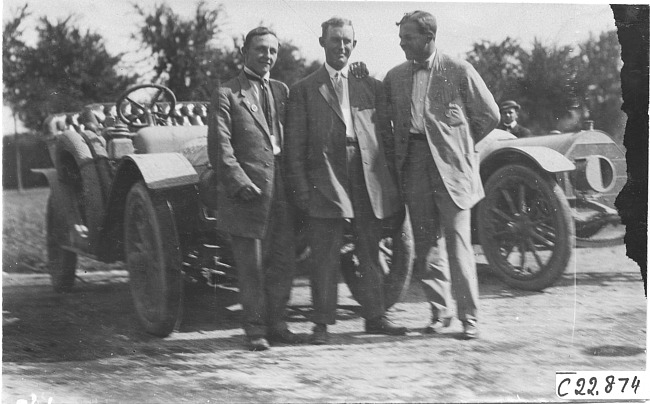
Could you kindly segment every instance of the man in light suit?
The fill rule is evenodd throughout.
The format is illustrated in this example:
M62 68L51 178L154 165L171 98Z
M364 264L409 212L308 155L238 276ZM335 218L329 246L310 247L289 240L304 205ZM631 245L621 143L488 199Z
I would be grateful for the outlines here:
M270 342L299 343L301 338L288 330L284 317L286 305L289 299L295 267L295 256L293 218L286 198L283 175L284 129L285 104L288 97L288 89L285 84L269 78L269 73L277 58L279 44L276 35L266 27L258 27L248 33L242 48L244 67L241 73L218 89L213 97L208 136L208 156L218 180L216 220L217 228L231 235L233 252L237 268L241 303L243 307L243 325L250 350L267 350Z
M325 52L326 64L317 71L293 86L290 97L287 136L288 178L297 206L306 213L312 256L312 297L314 310L312 344L324 344L328 342L327 325L335 323L338 275L344 227L347 219L352 221L363 284L357 297L362 309L366 332L396 335L403 335L407 329L393 324L385 315L386 310L383 295L383 274L379 264L378 244L381 237L381 220L394 214L402 208L395 179L390 170L385 148L384 141L390 134L390 123L387 118L386 103L381 82L369 77L361 79L348 75L348 59L356 44L352 22L341 18L332 18L322 24L322 36L319 41Z
M457 303L457 315L463 324L463 333L466 338L477 338L478 288L470 225L470 210L484 195L479 170L479 161L474 145L497 126L500 111L482 79L471 65L438 52L435 45L437 27L435 17L428 12L416 11L405 15L399 23L400 44L408 60L389 71L384 81L391 108L395 145L395 164L403 189L414 233L415 253L414 275L421 280L432 307L432 322L425 332L438 332L449 326L453 312L453 297ZM450 267L434 263L437 239L443 234Z

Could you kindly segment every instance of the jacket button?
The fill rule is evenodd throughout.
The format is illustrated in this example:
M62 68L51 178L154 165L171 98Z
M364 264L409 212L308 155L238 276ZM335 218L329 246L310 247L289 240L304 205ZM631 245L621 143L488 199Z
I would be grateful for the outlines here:
M264 182L269 183L270 181L270 179L268 178L264 180L266 181Z
M269 151L270 149L267 147L264 148L265 151Z
M269 167L270 165L268 162L264 164L265 167Z

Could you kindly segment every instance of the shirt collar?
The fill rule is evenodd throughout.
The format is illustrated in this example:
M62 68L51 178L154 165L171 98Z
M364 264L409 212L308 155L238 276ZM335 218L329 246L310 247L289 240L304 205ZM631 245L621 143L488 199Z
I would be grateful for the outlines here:
M268 72L263 76L261 76L256 73L246 66L244 66L244 72L249 75L254 77L265 81L268 82L270 77L270 73Z
M349 66L346 64L342 69L338 71L333 68L329 64L325 63L325 67L331 79L332 78L333 79L336 73L340 73L343 78L347 80L348 76Z

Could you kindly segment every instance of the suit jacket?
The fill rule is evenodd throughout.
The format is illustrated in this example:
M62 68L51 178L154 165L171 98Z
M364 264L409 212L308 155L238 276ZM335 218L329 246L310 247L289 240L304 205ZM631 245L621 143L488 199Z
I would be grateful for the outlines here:
M460 209L469 209L485 196L479 173L479 160L474 145L496 127L500 117L498 106L485 84L474 68L467 62L451 58L437 51L432 64L431 76L425 101L425 130L432 156L444 182L447 191L454 202ZM407 61L389 71L384 81L385 87L390 104L394 130L396 167L400 176L408 151L408 143L411 118L411 99L413 80L413 66L411 61Z
M497 128L503 130L507 131L511 133L518 138L532 137L533 136L531 131L525 127L517 123L514 127L515 128L510 128L506 127L503 123L500 123Z
M347 171L346 124L326 67L321 68L293 86L291 92L288 111L286 148L289 186L298 200L309 200L308 213L311 217L329 218L351 218L354 214L352 204L347 191L348 178ZM369 77L358 79L349 75L348 83L351 113L360 149L367 190L375 216L380 219L388 217L402 207L395 177L390 171L386 153L393 153L385 149L384 140L390 137L391 130L387 112L387 105L381 82Z
M208 133L208 156L217 178L216 220L218 229L241 237L264 238L273 196L274 183L275 167L271 136L262 108L246 76L241 72L239 76L227 82L218 89L213 96ZM283 128L288 90L287 85L275 80L270 80L270 85L278 118L280 122L280 139L283 139ZM242 187L253 183L262 190L262 196L248 203L234 196Z

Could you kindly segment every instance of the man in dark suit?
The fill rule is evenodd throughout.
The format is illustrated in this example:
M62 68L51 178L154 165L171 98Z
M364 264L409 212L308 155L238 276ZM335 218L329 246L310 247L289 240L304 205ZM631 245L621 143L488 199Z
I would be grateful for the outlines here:
M292 87L290 98L287 135L288 179L298 207L306 213L312 256L312 294L314 310L312 344L324 344L328 342L327 325L335 322L338 275L345 220L351 220L357 240L356 247L359 259L362 284L357 299L362 307L366 332L399 335L405 334L406 328L394 325L385 315L386 310L383 295L383 274L379 264L378 244L381 237L381 220L394 214L402 208L395 180L389 169L384 142L390 135L390 123L387 117L386 104L381 82L369 77L361 79L348 75L348 59L356 44L352 22L341 18L332 18L322 24L322 36L319 41L325 52L326 64L318 70Z
M478 288L470 225L470 210L484 195L479 170L479 161L474 145L496 127L499 118L498 107L483 81L473 67L467 62L454 59L437 51L435 45L437 26L434 16L427 12L417 11L405 15L399 23L400 44L408 60L389 71L384 82L390 104L394 130L395 152L395 164L404 192L414 234L416 259L413 274L422 282L432 308L432 323L425 331L438 332L450 324L453 311L452 298L449 288L450 281L457 304L457 316L462 321L465 338L477 338ZM449 265L435 265L435 250L438 237L444 236Z
M499 108L501 116L501 120L497 128L511 133L518 138L531 137L533 136L531 131L517 122L519 110L521 109L520 105L516 102L512 100L507 100L500 104Z
M269 73L277 58L279 43L275 33L264 27L258 27L248 33L241 51L244 58L244 67L239 76L225 83L213 97L208 136L208 157L217 174L218 183L216 221L218 229L231 235L233 253L237 267L241 302L243 309L243 325L250 350L267 350L270 342L299 343L301 338L288 330L284 317L294 275L295 259L293 220L285 194L282 159L284 146L283 126L288 89L285 84L269 78Z

